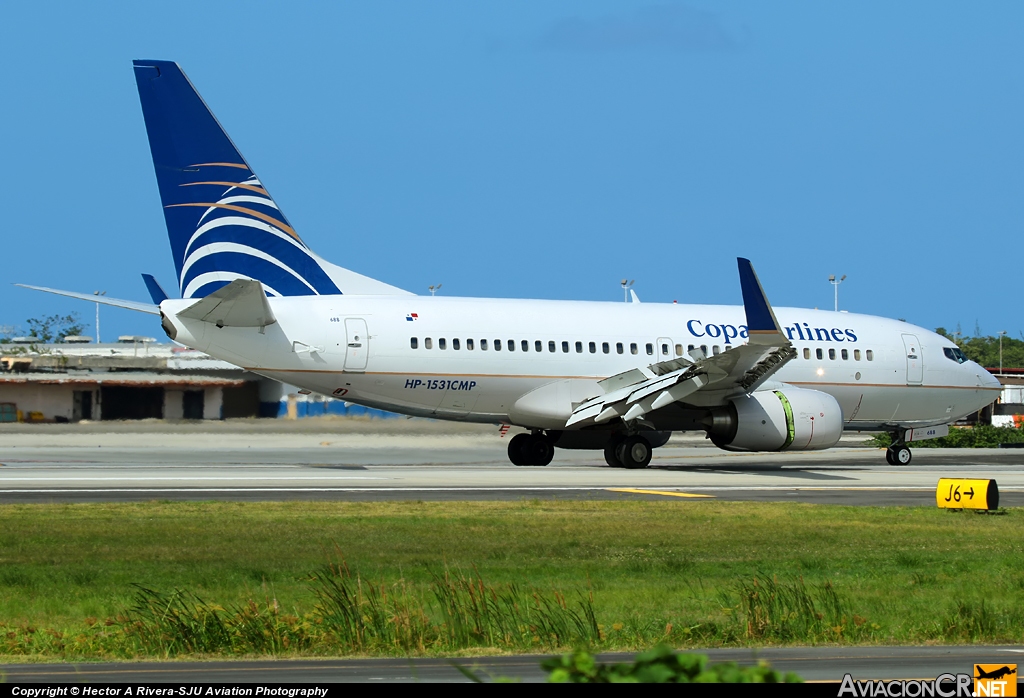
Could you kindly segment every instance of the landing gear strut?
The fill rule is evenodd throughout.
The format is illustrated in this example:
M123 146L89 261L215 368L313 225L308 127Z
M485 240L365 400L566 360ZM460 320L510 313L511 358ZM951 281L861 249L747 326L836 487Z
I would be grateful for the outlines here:
M554 448L552 444L542 432L534 432L530 434L518 434L511 439L508 446L508 457L515 466L546 466L553 460Z
M611 467L622 467L630 469L642 469L648 466L652 458L653 449L650 442L644 437L639 435L634 435L623 438L612 438L605 450L605 460Z
M900 431L892 434L892 444L886 449L886 460L891 465L907 465L911 462L912 456L911 449L905 444L905 431Z

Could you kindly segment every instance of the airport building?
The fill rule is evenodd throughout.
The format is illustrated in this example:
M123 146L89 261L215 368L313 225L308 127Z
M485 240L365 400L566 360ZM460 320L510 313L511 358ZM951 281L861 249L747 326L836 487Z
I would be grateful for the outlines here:
M143 337L121 337L116 344L95 344L85 341L41 345L28 342L0 345L0 421L75 422L85 420L158 419L297 418L327 415L396 416L317 395L300 393L298 389L252 373L193 350Z

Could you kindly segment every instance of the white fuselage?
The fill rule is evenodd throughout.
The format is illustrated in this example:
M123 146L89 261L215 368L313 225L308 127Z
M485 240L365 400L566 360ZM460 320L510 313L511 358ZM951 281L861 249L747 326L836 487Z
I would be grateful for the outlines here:
M516 404L525 394L552 382L566 380L574 404L600 393L595 381L635 368L674 358L697 346L711 355L745 342L744 309L740 306L388 296L337 295L269 298L277 322L263 329L226 327L174 317L195 300L166 300L160 307L177 329L176 341L271 378L346 401L411 415L467 421L514 423L527 427L556 428L550 424L531 424L517 418ZM992 403L1000 388L998 381L974 362L959 363L943 354L953 343L935 333L907 323L873 316L791 308L775 308L776 316L799 354L773 376L773 380L829 393L840 403L846 429L929 426L949 423ZM682 423L658 428L692 428ZM700 392L691 403L700 407Z

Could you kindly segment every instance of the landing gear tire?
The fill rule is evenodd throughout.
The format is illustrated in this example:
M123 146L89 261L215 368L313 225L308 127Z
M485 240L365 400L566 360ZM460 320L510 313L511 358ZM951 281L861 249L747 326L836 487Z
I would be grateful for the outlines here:
M893 449L893 466L909 466L912 455L909 448L905 446L899 446Z
M554 446L541 435L534 435L526 444L523 449L523 453L527 456L528 465L537 466L546 466L552 461L554 453Z
M912 459L912 452L905 444L888 448L886 452L886 460L891 465L902 466L909 465Z
M541 434L518 434L511 439L508 446L508 458L515 466L546 466L552 461L554 453L554 446Z
M611 467L616 468L620 468L624 467L617 454L618 448L623 442L624 440L621 436L609 438L609 441L604 450L604 456L607 464Z
M508 445L508 456L513 465L520 466L527 465L525 454L525 446L529 441L531 437L527 434L516 434L510 441Z
M615 454L623 467L630 469L642 469L648 466L652 458L652 448L649 441L641 436L630 436L623 441L618 447Z

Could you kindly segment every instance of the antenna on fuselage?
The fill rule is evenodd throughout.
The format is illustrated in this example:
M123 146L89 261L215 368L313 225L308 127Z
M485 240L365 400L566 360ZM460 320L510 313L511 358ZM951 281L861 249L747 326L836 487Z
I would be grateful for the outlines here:
M442 284L438 284L429 286L428 289L430 292L433 297L439 289L442 287Z

